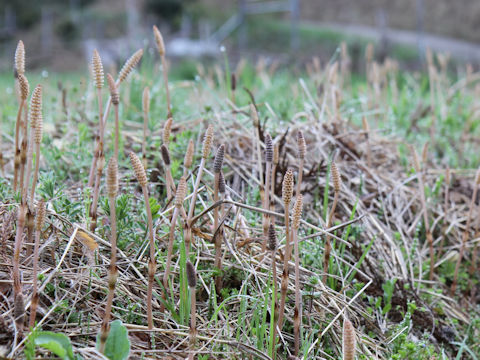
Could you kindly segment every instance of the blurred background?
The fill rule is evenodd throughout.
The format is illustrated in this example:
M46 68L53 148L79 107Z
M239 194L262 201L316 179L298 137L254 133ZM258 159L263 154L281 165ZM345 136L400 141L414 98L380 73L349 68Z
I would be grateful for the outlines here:
M458 62L477 64L480 59L479 39L480 0L404 0L400 1L382 0L318 0L0 0L0 72L12 72L15 47L19 38L24 41L27 53L27 66L29 70L74 71L85 71L94 48L99 49L106 68L118 66L139 46L148 49L147 54L155 54L151 27L156 23L165 38L168 58L184 77L193 76L194 63L200 60L208 61L224 58L221 49L225 49L232 64L244 58L277 66L287 66L301 64L316 56L323 62L330 60L339 53L339 44L344 41L350 53L353 72L362 69L366 45L371 42L375 47L375 56L379 62L390 56L399 61L401 67L415 68L422 65L426 48L442 53Z

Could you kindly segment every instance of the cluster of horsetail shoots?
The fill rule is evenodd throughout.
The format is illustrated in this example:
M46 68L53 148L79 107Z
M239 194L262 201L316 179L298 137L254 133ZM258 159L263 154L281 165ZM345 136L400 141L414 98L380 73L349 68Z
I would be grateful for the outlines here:
M101 325L100 336L100 342L99 351L103 354L105 350L105 346L109 331L112 306L113 305L114 293L118 276L118 270L116 264L117 243L116 216L116 199L119 187L118 176L118 166L116 158L111 158L108 163L106 181L108 198L110 211L111 232L110 236L111 250L108 283L108 295L105 310L105 315Z
M153 224L152 214L149 199L148 183L145 169L137 155L130 151L129 156L131 164L138 182L142 189L147 214L148 224L148 232L150 248L150 256L148 266L148 279L147 302L147 314L148 328L153 329L152 299L153 295L153 285L156 268L155 248Z
M334 197L332 205L330 211L328 215L327 224L327 228L331 227L332 223L339 197L341 185L341 177L338 169L336 163L332 161L330 169L331 173L331 177L333 182L334 192ZM324 256L324 271L323 282L326 283L329 268L331 249L332 251L331 238L330 234L327 234L326 236Z

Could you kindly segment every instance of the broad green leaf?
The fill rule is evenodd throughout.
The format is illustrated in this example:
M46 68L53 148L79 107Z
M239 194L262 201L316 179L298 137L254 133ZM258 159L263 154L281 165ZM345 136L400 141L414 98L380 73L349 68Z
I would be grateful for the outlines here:
M120 320L114 320L111 324L109 333L106 342L105 347L105 351L104 355L111 360L126 360L130 352L130 342L128 338L128 332L125 326L124 327ZM99 348L100 340L100 333L97 337L97 349Z
M59 357L64 360L74 360L73 349L69 338L64 334L45 331L37 333L34 339L35 345L42 347L50 351Z

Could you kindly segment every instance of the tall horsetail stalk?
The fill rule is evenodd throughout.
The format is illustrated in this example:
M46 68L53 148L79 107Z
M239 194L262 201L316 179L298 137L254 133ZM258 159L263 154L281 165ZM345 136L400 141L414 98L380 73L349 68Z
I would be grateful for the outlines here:
M190 261L187 261L186 268L187 280L190 292L191 313L190 318L190 329L189 333L191 350L190 350L188 359L193 360L195 352L194 353L194 348L196 337L196 286L197 281L196 276L195 269L193 265Z
M92 65L94 77L94 81L97 92L99 115L99 138L97 143L97 147L95 151L95 157L97 157L97 165L92 203L91 208L91 216L90 231L94 233L97 222L97 211L100 188L100 184L104 165L105 165L104 142L104 129L102 121L102 90L104 83L104 74L102 61L98 52L94 49L92 60Z
M270 206L270 188L272 168L273 156L273 144L271 136L267 133L265 136L265 179L264 198L264 202L263 206L265 210L269 210ZM268 235L270 218L267 214L263 214L263 235L264 239L262 245L262 254L266 251L268 239Z
M36 187L38 178L40 159L40 146L42 141L43 133L42 99L42 89L41 85L38 85L33 92L30 106L31 128L31 139L32 145L29 146L29 154L27 168L27 176L25 180L25 193L27 192L31 169L33 156L30 150L34 143L35 149L35 166L31 188L30 197L32 201L34 200Z
M148 124L149 120L150 102L150 95L149 88L145 87L142 97L143 122L143 126L142 157L142 161L145 168L147 168L146 142L147 138Z
M186 248L186 253L188 257L190 247L193 237L192 238L191 222L193 218L194 213L197 194L199 188L205 165L207 159L210 153L211 146L213 141L213 126L210 124L206 130L203 142L202 153L202 158L199 167L196 180L194 186L192 197L190 202L186 225L186 234L185 238Z
M115 83L117 88L124 81L137 65L140 61L143 55L143 50L139 49L128 59L123 66L120 71L117 79ZM90 169L87 187L92 187L95 174L95 169L97 168L97 164L98 158L94 155ZM103 115L102 124L104 132L107 120L112 102L112 97L110 96L107 101Z
M109 322L110 322L112 306L114 297L114 293L118 276L118 270L116 266L117 240L116 215L116 199L119 187L118 176L118 164L116 158L111 158L108 163L106 181L110 212L111 230L110 238L111 246L111 252L108 283L108 295L105 310L105 316L102 322L100 333L100 340L99 351L104 355L106 341L108 337L110 326Z
M466 244L468 237L472 216L473 210L475 207L475 203L477 198L478 188L480 184L480 169L478 169L476 173L474 186L472 195L467 216L467 220L465 228L462 237L462 241L458 257L455 268L454 277L451 287L451 293L454 294L456 290L459 270L462 261L464 256Z
M44 224L46 212L46 207L43 199L39 201L37 206L35 226L35 240L33 258L33 273L32 277L33 285L31 305L30 312L29 324L29 328L33 328L35 324L36 313L38 305L39 297L37 291L37 279L38 265L39 249L41 234L42 229Z
M114 156L118 165L119 157L119 99L120 101L118 88L113 77L109 74L107 74L107 79L109 87L111 103L114 105L115 125L115 129L114 152Z
M304 161L306 153L306 144L304 136L302 131L298 131L297 136L298 155L299 167L299 168L296 191L296 195L299 195L301 192L301 188L303 177Z
M180 213L186 194L187 189L186 178L182 176L177 187L175 198L175 208L174 208L170 226L168 248L167 256L164 275L163 280L163 284L165 291L164 295L164 299L167 299L167 289L169 289L168 282L170 274L171 260L173 253L173 249L175 234L175 230L178 216Z
M163 37L160 32L158 28L154 24L153 28L155 40L157 47L161 60L163 72L164 85L165 87L167 103L168 116L171 117L171 105L169 89L168 84L168 74L167 63L165 55L165 47Z
M271 313L271 320L273 324L272 345L272 358L275 359L276 357L275 345L276 341L276 332L278 316L277 315L277 298L276 300L278 286L277 283L276 260L277 238L274 225L271 221L268 230L268 249L271 253L272 280L273 285L272 298L273 308L274 310L272 315Z
M341 177L335 162L332 161L330 170L334 188L334 197L332 205L330 211L328 215L327 224L327 228L330 228L332 225L333 219L338 201L340 192L341 184ZM331 244L330 234L327 233L326 238L325 244L324 265L324 271L323 282L325 285L329 271L330 256L332 247Z
M19 265L20 259L20 253L22 245L22 240L25 224L27 210L27 206L25 203L21 203L18 209L17 216L17 226L14 249L13 262L13 279L14 301L14 316L17 330L21 336L23 334L24 320L24 312L25 312L23 299L22 288Z
M150 248L150 257L148 265L148 279L147 302L147 312L148 328L150 331L153 327L152 300L153 294L153 288L154 276L156 268L155 249L153 226L153 219L149 200L148 183L145 169L137 155L131 151L129 154L130 161L136 177L141 187L144 198L148 222L148 228Z
M302 212L303 202L303 198L301 194L297 194L296 201L293 209L292 230L292 238L294 246L295 256L295 300L294 323L294 342L295 350L294 355L298 357L299 356L300 342L300 332L302 320L302 305L300 285L300 256L298 238L298 229L299 229Z
M219 223L219 207L214 207L214 224L213 228L215 249L215 254L214 267L220 272L215 278L216 292L220 293L222 286L222 278L221 274L222 264L221 260L222 258L222 252L221 247L223 235L218 229ZM225 145L221 144L217 150L215 157L213 166L214 174L214 201L215 203L219 201L219 192L220 176L223 164L225 149Z
M161 153L162 157L165 167L166 187L167 191L167 199L171 199L176 190L175 191L175 186L173 178L171 172L171 162L169 150L165 144L164 143L161 147Z
M435 257L433 245L433 237L431 232L430 225L428 217L428 211L426 202L425 189L424 185L422 169L418 155L415 149L412 146L413 160L415 170L417 174L418 183L422 207L422 211L426 236L427 241L429 245L430 261L429 280L432 281L433 279L435 263ZM452 286L453 289L453 283Z
M22 111L25 107L29 92L29 83L26 77L22 74L18 73L17 81L18 81L20 92L20 101L18 110L17 114L15 130L15 143L14 152L15 150L14 159L14 168L13 189L16 193L19 180L19 172L21 160L20 135L20 130L22 122ZM22 183L19 184L22 186Z
M293 172L291 169L288 169L284 177L282 188L282 196L284 204L284 211L285 233L286 243L285 247L284 260L281 285L281 296L279 310L279 315L278 324L281 331L283 324L283 322L287 290L288 286L289 268L288 264L290 259L291 253L290 231L289 228L289 207L292 199L294 187Z

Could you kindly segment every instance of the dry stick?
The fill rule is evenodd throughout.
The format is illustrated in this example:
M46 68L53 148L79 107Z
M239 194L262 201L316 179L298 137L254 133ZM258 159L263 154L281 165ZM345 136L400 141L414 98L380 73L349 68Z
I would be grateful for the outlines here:
M280 331L281 331L283 324L283 320L285 308L286 296L288 285L288 280L289 272L288 263L290 259L291 249L289 229L289 207L293 194L293 190L294 186L293 181L293 171L290 169L288 169L284 177L282 189L282 196L284 204L284 213L285 231L286 241L284 257L284 262L281 285L281 297L279 311L279 316L278 323Z
M336 163L332 161L330 170L334 187L334 199L328 216L327 223L327 229L331 226L335 212L339 197L340 190L341 184L341 179ZM323 283L326 284L327 277L329 268L330 256L332 247L331 246L331 242L330 235L327 233L325 245L324 264L324 270Z
M148 280L147 303L147 311L148 327L150 331L153 327L152 302L154 276L156 267L155 250L153 227L153 222L149 199L148 185L146 171L137 155L131 151L129 155L131 164L138 182L140 184L144 198L148 221L149 238L150 246L150 257L148 265Z
M197 283L195 269L193 265L190 261L187 261L186 266L187 280L190 291L191 305L190 325L190 329L189 333L190 339L190 346L191 346L188 359L193 360L195 352L194 351L194 347L196 336L196 281Z
M198 171L197 177L194 185L193 194L190 202L186 225L185 241L186 245L186 255L188 256L190 248L191 243L193 238L192 236L191 223L194 213L197 194L199 188L205 165L205 163L210 152L210 150L213 140L213 126L210 124L207 129L203 140L202 157Z
M113 78L110 74L107 74L107 79L109 87L111 103L114 105L115 119L115 135L114 152L114 156L118 165L119 157L119 93L118 88Z
M142 98L143 118L144 122L143 123L143 130L142 153L142 159L144 167L147 168L146 142L148 125L149 119L150 101L150 97L149 88L145 87Z
M263 185L263 177L261 153L260 144L259 123L258 113L254 104L250 104L250 114L253 121L254 130L255 136L256 147L257 157L257 163L259 174L259 179L261 184Z
M171 172L171 163L169 151L167 147L166 147L164 143L161 147L161 153L162 157L165 167L166 182L167 194L167 198L170 199L175 192L175 186L173 178Z
M295 300L294 323L294 340L295 350L294 355L298 357L299 353L300 345L300 331L302 319L302 306L300 286L300 257L298 239L298 231L300 223L302 211L303 203L303 198L301 194L298 194L296 200L293 211L292 230L292 237L294 245L295 257Z
M441 243L440 244L438 252L438 258L442 257L443 250L445 239L446 241L448 227L446 223L447 219L447 215L449 211L449 191L451 174L450 169L449 167L446 168L445 177L445 187L444 208L444 229Z
M270 188L272 168L273 155L274 151L273 148L273 144L271 136L267 133L265 136L265 161L266 163L265 168L266 168L264 196L264 202L263 206L266 211L270 208ZM267 214L263 214L263 233L264 239L262 243L262 253L264 253L267 247L268 235L270 218Z
M270 209L273 209L274 203L275 192L276 178L277 167L279 162L279 145L275 143L273 150L272 175L271 173L271 198Z
M367 148L367 164L370 169L372 166L371 148L370 143L370 131L368 123L366 118L365 115L362 119L363 130L365 133L366 142Z
M111 243L111 252L108 285L109 290L105 310L105 316L102 322L100 333L100 342L99 349L100 353L104 354L105 346L108 336L110 328L110 320L115 288L118 276L118 270L116 266L117 239L116 220L116 204L115 202L119 187L118 176L118 164L116 158L110 158L107 169L107 190L110 209L111 231L110 239Z
M277 306L277 298L276 300L278 284L277 286L276 260L275 256L277 247L277 238L274 225L272 222L270 222L268 232L268 250L271 251L271 257L272 277L273 287L272 298L274 302L274 314L271 314L271 318L274 323L274 330L272 345L272 354L273 360L275 360L276 356L275 347L277 333L276 332L278 316L277 315L278 311Z
M225 149L225 145L221 144L217 150L215 157L213 166L214 172L214 202L219 201L219 191L220 173L222 169ZM216 235L214 240L215 248L215 254L214 267L221 273L222 266L221 260L222 258L221 243L222 245L222 233L219 231L217 231L218 225L219 212L219 208L217 206L214 210L214 224L213 228ZM215 281L216 291L218 295L221 291L222 285L222 278L221 274L220 274L215 277Z
M345 317L343 325L343 339L342 344L343 360L355 360L355 351L356 345L355 330L350 320Z
M163 71L164 87L165 85L167 104L168 116L171 116L171 106L169 89L168 84L168 72L166 59L165 54L165 47L162 35L155 25L153 27L154 35L158 51L161 58L162 68Z
M420 162L416 151L412 146L412 150L414 159L414 166L417 173L421 203L422 203L422 210L426 234L426 238L429 245L430 258L430 262L429 281L433 280L434 269L435 265L434 258L435 258L433 244L433 239L428 218L428 212L426 202L425 191L422 170Z
M176 224L178 216L183 205L183 202L185 198L187 186L186 182L186 178L182 176L179 182L175 198L175 206L170 226L169 237L168 250L163 280L164 292L164 299L167 299L167 295L166 293L169 288L168 283L170 272L171 260L173 252L174 237ZM162 308L163 310L163 303Z
M97 165L93 198L91 208L91 216L90 231L94 233L97 223L97 212L100 184L101 179L105 163L104 144L104 132L105 128L103 127L102 118L103 111L102 108L102 95L101 91L104 84L104 75L102 62L97 50L93 51L92 65L94 76L94 80L97 91L99 114L99 139L97 146L95 157L97 158Z
M22 111L26 102L28 96L29 90L29 84L27 78L22 74L18 74L18 81L20 89L20 95L21 93L19 108L17 114L15 130L15 143L14 152L15 150L14 159L14 168L13 189L15 193L17 191L18 179L19 174L18 173L20 166L20 155L21 151L20 146L20 128L22 121ZM22 186L21 182L19 186Z
M139 62L143 55L143 50L141 49L135 52L125 63L119 73L118 78L115 83L117 87L124 81L133 70ZM92 160L87 187L92 187L95 174L95 170L97 167L97 163L98 159L95 155ZM104 131L109 113L111 105L113 101L112 97L109 97L107 101L103 115L102 123L103 125L103 131Z
M14 300L14 316L17 330L21 336L23 334L24 318L24 313L22 287L19 268L20 254L22 244L22 240L25 223L27 208L26 204L22 203L18 208L17 221L17 230L15 240L13 262L13 278Z
M39 201L37 206L35 226L35 241L33 257L33 274L32 278L33 284L32 298L31 303L29 324L29 328L33 328L35 324L36 313L39 299L37 291L37 282L38 261L41 232L44 223L46 210L44 201L43 199Z
M480 184L480 169L478 169L476 175L473 193L471 199L469 207L469 211L467 216L467 220L464 232L463 233L461 246L454 273L454 278L451 287L451 293L454 294L456 289L459 269L464 255L466 243L471 222L472 214L473 210L475 206L475 202L477 197L478 187Z

